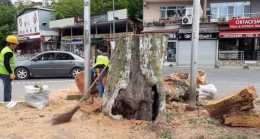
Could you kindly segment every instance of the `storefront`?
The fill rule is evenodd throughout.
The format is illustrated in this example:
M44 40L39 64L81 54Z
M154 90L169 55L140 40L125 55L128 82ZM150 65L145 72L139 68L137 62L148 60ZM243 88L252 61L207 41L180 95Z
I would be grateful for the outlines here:
M217 39L218 33L214 32L216 33L200 33L199 37L198 56L198 65L201 66L209 66L214 67L216 63L217 47ZM192 33L185 33L181 28L178 35L177 55L177 65L180 66L186 66L190 65L191 57L192 36Z
M224 30L224 29L220 28L219 37L219 60L228 60L249 61L254 61L259 60L259 55L260 35L260 18L251 18L249 19L242 19L230 20L229 23L229 27Z

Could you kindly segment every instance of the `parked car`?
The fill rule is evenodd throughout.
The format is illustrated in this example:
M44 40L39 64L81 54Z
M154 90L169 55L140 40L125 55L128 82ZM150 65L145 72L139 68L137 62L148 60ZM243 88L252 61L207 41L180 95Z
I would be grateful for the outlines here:
M26 60L21 60L15 61L15 74L17 79L26 79L30 77L62 77L68 76L75 77L77 73L78 73L83 70L84 66L84 59L74 54L69 52L57 51L47 51L49 52L44 52Z

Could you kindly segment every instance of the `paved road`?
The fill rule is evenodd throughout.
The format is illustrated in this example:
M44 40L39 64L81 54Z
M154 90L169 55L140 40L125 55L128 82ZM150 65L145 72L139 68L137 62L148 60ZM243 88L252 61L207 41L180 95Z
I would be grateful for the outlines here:
M66 89L70 88L74 88L75 86L74 79L70 78L33 78L35 79L21 80L16 80L12 82L13 89L12 96L13 100L22 101L24 100L24 95L25 91L24 87L28 85L33 85L37 84L42 85L48 85L48 87L52 90ZM3 85L1 81L0 83L0 102L4 101L3 100Z
M258 96L260 96L260 70L255 70L235 69L223 69L203 68L197 68L200 70L205 70L207 75L206 78L206 82L214 84L218 90L217 94L216 95L217 98L225 96L229 94L231 94L238 90L242 89L247 86L254 86L256 89ZM181 71L190 72L190 71L189 67L165 67L163 73L166 74L172 73L177 71Z
M218 91L216 95L217 98L225 96L243 88L249 85L254 85L257 91L258 96L260 96L260 91L259 93L260 85L260 70L254 70L232 69L223 69L203 68L198 68L206 71L207 76L206 81L207 79L207 83L211 83L215 85L217 87ZM24 88L25 85L33 85L35 84L48 85L51 90L56 90L70 88L74 88L75 86L74 80L70 78L47 78L49 79L43 78L33 78L35 79L23 80L17 80L13 81L13 91L12 95L14 100L18 100L22 101L24 100L23 96L25 91ZM163 71L164 76L165 75L178 71L182 71L189 72L189 68L187 67L165 67ZM0 101L3 101L3 86L1 82L0 83Z

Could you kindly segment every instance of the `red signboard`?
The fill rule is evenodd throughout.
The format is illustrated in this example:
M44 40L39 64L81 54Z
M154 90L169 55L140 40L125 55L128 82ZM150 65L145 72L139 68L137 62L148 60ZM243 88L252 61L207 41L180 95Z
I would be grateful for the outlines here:
M239 19L229 20L229 28L232 29L253 29L260 28L260 18L248 18L244 19Z

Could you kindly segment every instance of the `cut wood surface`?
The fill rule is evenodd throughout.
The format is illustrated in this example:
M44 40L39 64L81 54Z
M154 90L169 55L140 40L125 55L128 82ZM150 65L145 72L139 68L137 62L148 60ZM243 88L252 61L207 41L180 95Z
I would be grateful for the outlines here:
M230 114L226 115L224 119L224 124L231 126L236 126L251 127L255 127L260 128L260 111L251 110L249 111L243 111Z
M254 106L253 101L257 98L256 91L254 87L248 87L231 95L208 103L206 107L206 109L210 114L213 117L234 112L241 111L245 111L249 110L254 109Z

